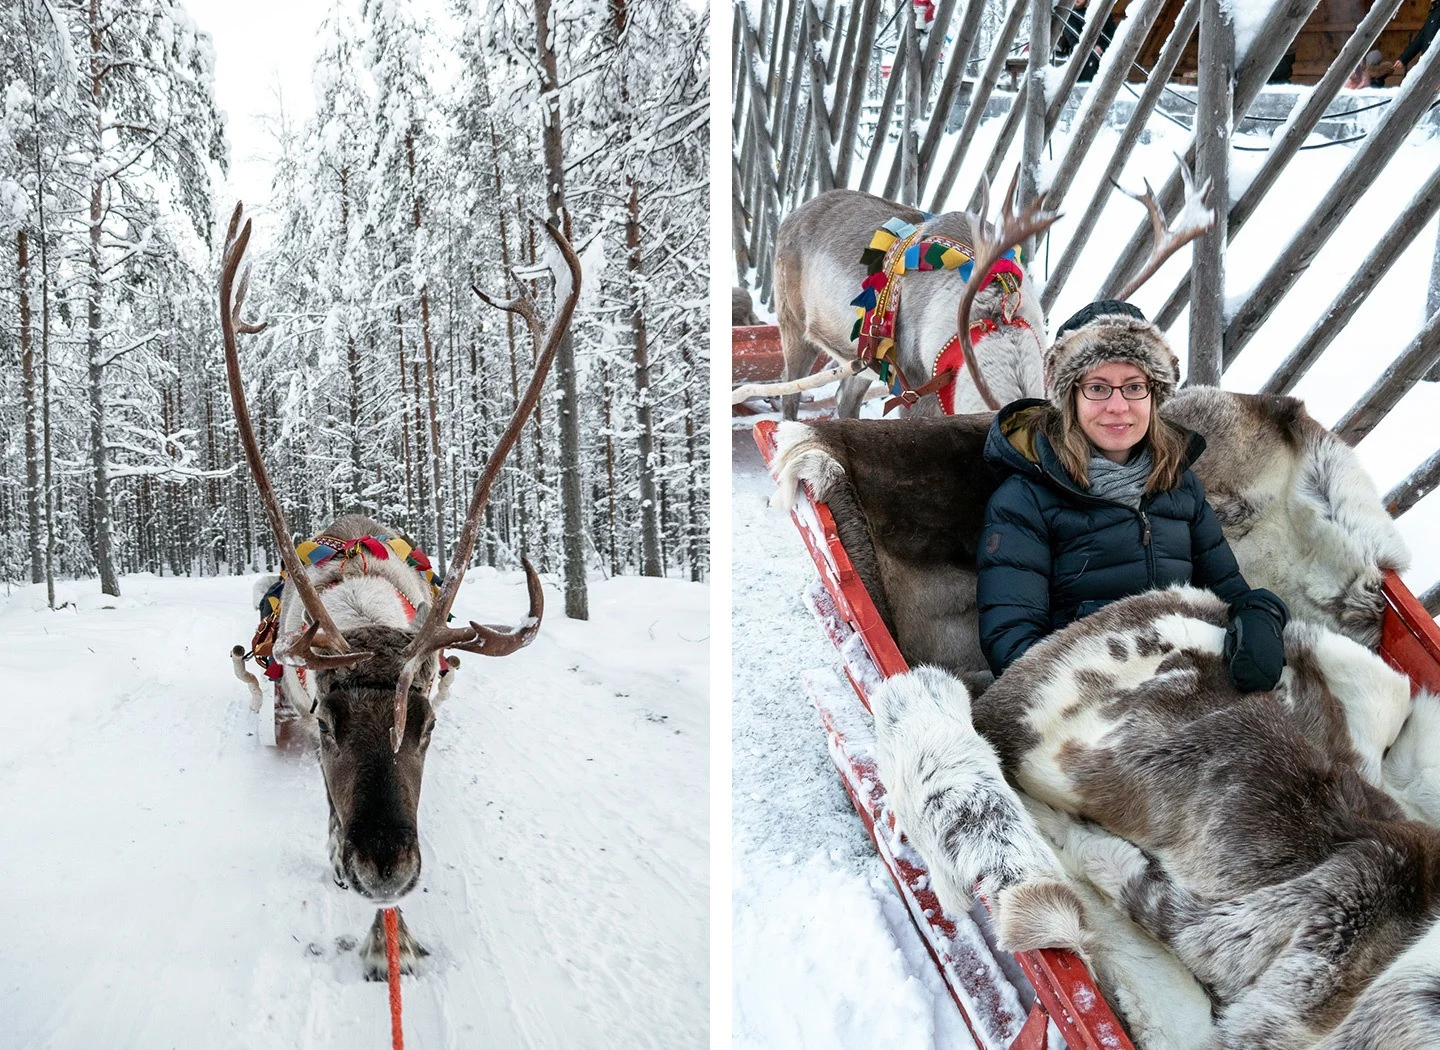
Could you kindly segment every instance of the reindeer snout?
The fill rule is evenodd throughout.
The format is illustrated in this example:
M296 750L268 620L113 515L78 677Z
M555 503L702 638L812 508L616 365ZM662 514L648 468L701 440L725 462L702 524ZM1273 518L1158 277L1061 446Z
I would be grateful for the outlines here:
M344 866L350 885L367 898L385 903L397 900L412 890L419 880L421 869L421 857L416 828L412 826L371 826L352 828L344 849Z

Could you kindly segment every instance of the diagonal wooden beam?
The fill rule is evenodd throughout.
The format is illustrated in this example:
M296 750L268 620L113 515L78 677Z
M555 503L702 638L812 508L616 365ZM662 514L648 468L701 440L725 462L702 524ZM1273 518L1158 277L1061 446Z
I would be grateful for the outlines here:
M1270 73L1317 5L1319 0L1290 0L1275 5L1239 64L1235 84L1232 123L1238 123L1258 95ZM1099 288L1096 298L1112 298L1140 267L1148 252L1151 239L1151 226L1148 216L1139 222L1108 276ZM1161 208L1169 215L1182 199L1181 165L1177 165L1157 195ZM1183 165L1193 166L1195 160L1193 139L1180 160Z
M1431 105L1440 86L1440 46L1429 49L1419 64L1407 77L1379 123L1367 136L1345 169L1297 233L1291 239L1227 325L1223 361L1227 368L1269 317L1323 247Z
M1259 170L1230 210L1227 219L1226 238L1229 243L1249 218L1324 115L1326 109L1404 0L1378 0L1350 36L1321 79L1300 102L1267 154ZM1189 300L1191 275L1187 272L1153 320L1162 330L1169 328ZM1212 203L1223 198L1214 196Z
M1074 271L1080 255L1099 221L1116 181L1145 130L1148 119L1198 24L1201 0L1185 0L1131 117L1114 150L1092 198L1066 246L1058 263L1052 270L1041 295L1042 308L1048 313ZM1148 236L1150 226L1147 218L1145 228Z
M1440 451L1437 451L1400 483L1384 496L1383 503L1388 513L1397 519L1432 491L1440 484Z
M1436 170L1382 237L1376 240L1372 250L1327 308L1321 312L1307 334L1270 377L1259 392L1268 394L1288 394L1340 333L1344 330L1360 306L1383 279L1413 240L1440 208L1440 170Z
M1390 364L1372 386L1333 428L1335 434L1352 446L1357 444L1374 429L1413 386L1440 361L1440 310L1433 314L1401 355Z
M999 75L1027 9L1025 0L1012 0L1007 18L992 46L992 52L985 68L975 85L958 140L952 152L930 203L930 210L937 213L946 210L946 202L952 190L961 165L982 119L989 99L998 81Z

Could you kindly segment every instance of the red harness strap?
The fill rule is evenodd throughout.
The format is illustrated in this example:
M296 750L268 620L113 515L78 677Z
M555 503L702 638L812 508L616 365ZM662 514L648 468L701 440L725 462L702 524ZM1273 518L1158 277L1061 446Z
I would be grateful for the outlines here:
M884 409L885 415L900 404L914 404L922 397L936 392L946 415L954 415L955 382L960 372L966 365L961 341L956 334L946 343L934 364L931 378L921 386L912 390L907 389L903 395L887 400ZM986 337L998 331L1003 325L990 318L982 318L972 322L969 331L972 347ZM1016 317L1004 325L1032 330L1023 318Z
M914 392L919 396L933 392L937 393L945 415L954 415L954 406L956 379L966 365L961 342L957 334L948 341L936 359L930 380ZM973 321L970 326L970 339L972 346L976 346L985 338L998 332L1003 327L1022 328L1034 334L1030 325L1020 316L1002 324L991 318L984 318ZM887 403L887 413L891 406Z

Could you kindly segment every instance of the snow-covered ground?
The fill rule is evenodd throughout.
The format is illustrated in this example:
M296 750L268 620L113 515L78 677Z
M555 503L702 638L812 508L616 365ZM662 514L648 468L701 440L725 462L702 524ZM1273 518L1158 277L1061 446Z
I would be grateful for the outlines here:
M73 606L48 612L42 586L0 595L0 798L0 884L7 890L0 995L6 1011L0 1046L31 1048L389 1048L386 986L362 981L354 945L367 931L375 910L331 882L325 849L326 803L314 759L260 746L245 687L233 677L227 652L254 632L249 578L182 579L129 576L118 599L102 599L94 580L62 583L57 597ZM707 786L708 587L675 581L621 578L592 583L589 623L565 620L559 594L547 588L548 617L533 645L503 660L466 656L430 749L419 813L425 874L402 908L412 931L433 953L422 976L403 980L406 1045L430 1048L702 1047L707 1044ZM526 601L522 577L476 569L461 592L457 615L499 622L522 616Z
M748 433L752 418L736 421L733 460L733 848L734 1024L736 1048L945 1047L972 1045L831 766L822 730L800 684L803 671L838 666L837 657L799 597L815 570L789 517L765 505L774 489ZM1411 136L1224 377L1226 389L1255 390L1293 348L1440 161L1440 137L1422 129ZM1415 335L1422 323L1437 233L1432 219L1396 263L1385 280L1294 391L1322 423L1334 425ZM1229 298L1253 285L1355 154L1355 146L1338 146L1301 152L1226 254ZM1419 383L1356 450L1383 494L1440 448L1440 383ZM1116 194L1049 319L1052 327L1092 298L1143 212ZM1429 540L1440 520L1440 495L1431 493L1399 520L1415 561L1404 579L1417 594L1440 579L1440 547ZM1145 176L1158 188L1189 138L1186 131L1156 119L1120 181L1136 190ZM1057 260L1114 147L1119 132L1107 127L1091 150L1055 228L1051 260ZM983 124L948 204L963 207L1001 122ZM1147 314L1156 312L1190 261L1183 250L1135 298ZM1263 153L1235 151L1231 193L1238 195L1259 167ZM1184 313L1168 333L1184 365L1188 321ZM1031 265L1043 280L1047 263L1043 248ZM1001 171L1006 181L1018 157L1018 145ZM1057 158L1068 130L1057 131Z
M837 667L836 655L800 599L815 570L789 517L766 506L774 487L748 432L735 431L733 491L733 706L732 948L734 1047L741 1049L892 1047L896 1050L967 1045L966 1029L830 763L822 729L799 681L803 670Z

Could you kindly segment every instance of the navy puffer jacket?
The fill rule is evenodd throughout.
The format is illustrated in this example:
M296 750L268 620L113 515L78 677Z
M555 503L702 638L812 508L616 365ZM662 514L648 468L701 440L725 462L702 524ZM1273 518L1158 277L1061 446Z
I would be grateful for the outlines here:
M1113 601L1152 589L1184 582L1209 589L1231 603L1249 590L1198 479L1187 467L1205 450L1204 438L1190 431L1184 475L1178 488L1143 496L1139 509L1092 495L1069 477L1046 438L1035 427L1047 402L1032 398L1013 403L996 414L983 452L987 463L1003 480L989 501L977 559L979 627L982 650L996 676L1041 638Z

